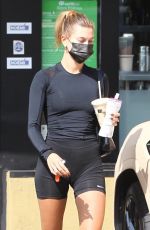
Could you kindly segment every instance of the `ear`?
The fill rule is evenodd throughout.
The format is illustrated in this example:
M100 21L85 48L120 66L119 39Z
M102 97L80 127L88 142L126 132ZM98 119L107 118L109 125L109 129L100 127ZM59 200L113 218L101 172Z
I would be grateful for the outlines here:
M68 46L67 45L67 41L68 43L66 36L64 35L61 36L61 41L64 47Z

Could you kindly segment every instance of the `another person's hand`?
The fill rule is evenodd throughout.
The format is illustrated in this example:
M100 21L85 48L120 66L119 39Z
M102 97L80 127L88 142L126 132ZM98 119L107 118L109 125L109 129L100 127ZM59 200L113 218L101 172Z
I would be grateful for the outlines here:
M57 175L64 177L66 177L70 176L70 173L66 166L65 167L64 161L59 155L55 153L51 153L48 157L47 159L47 163L50 170L52 174Z
M114 126L118 126L117 125L119 121L120 115L120 113L116 113L111 115L112 116L111 120L112 118L112 122Z

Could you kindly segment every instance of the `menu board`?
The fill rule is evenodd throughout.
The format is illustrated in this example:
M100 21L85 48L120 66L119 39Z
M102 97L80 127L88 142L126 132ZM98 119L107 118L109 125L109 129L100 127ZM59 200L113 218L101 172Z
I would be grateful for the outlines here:
M46 68L50 66L52 66L61 61L64 49L63 46L59 47L60 48L56 47L55 41L54 30L55 22L57 17L62 11L69 10L75 10L82 13L86 14L88 18L92 20L94 23L95 28L94 47L94 53L86 62L87 65L93 67L97 67L97 0L87 0L89 1L83 0L82 1L76 0L72 1L68 0L64 1L52 0L43 0L42 3L42 68Z

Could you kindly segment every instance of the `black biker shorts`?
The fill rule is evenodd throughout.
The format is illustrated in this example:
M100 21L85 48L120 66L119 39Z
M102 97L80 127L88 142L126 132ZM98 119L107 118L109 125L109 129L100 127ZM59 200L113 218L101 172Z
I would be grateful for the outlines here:
M36 168L35 179L35 184L37 196L40 199L49 198L62 199L67 197L67 194L70 184L74 191L75 197L84 192L93 190L98 191L105 193L105 181L103 172L102 163L99 152L99 145L97 140L73 140L65 141L60 140L56 141L50 141L50 145L53 149L55 153L57 153L60 157L64 159L66 163L65 163L71 174L71 176L67 178L60 177L60 182L55 182L55 177L50 171L45 160L39 157Z

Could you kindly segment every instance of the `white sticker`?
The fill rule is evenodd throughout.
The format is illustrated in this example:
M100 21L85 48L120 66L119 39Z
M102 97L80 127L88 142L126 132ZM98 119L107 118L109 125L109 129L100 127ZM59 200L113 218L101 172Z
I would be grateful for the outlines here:
M32 58L30 57L22 57L24 58L16 57L17 58L13 57L8 57L7 60L7 69L32 69Z
M18 22L20 23L16 22L8 22L7 25L7 34L31 34L32 32L32 23L30 22Z
M20 40L14 40L13 43L13 54L15 55L19 55L24 54L24 42Z

